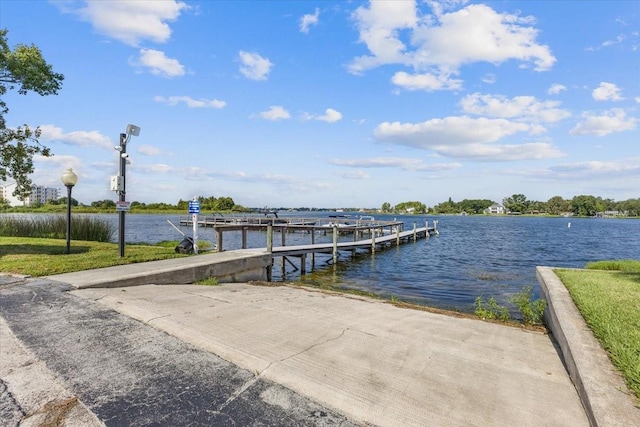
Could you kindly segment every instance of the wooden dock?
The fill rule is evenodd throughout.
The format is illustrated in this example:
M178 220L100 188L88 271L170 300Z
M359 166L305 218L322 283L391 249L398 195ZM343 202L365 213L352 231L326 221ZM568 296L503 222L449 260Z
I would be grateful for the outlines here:
M252 231L266 231L266 248L261 248L272 254L272 258L281 257L283 271L287 262L296 270L300 270L301 274L305 274L307 257L310 253L312 269L315 264L315 254L330 254L334 265L338 260L339 252L349 252L354 255L358 250L365 250L374 253L380 248L403 243L412 242L438 234L436 220L430 228L427 220L424 227L418 227L415 223L412 230L404 230L405 222L397 221L378 221L369 219L352 221L342 218L302 219L288 218L286 223L280 223L269 221L263 224L247 222L220 222L213 227L217 234L217 251L224 251L224 233L231 231L242 231L242 249L249 250L257 250L247 247L247 234ZM293 232L309 233L311 243L303 245L286 245L286 235ZM315 243L316 234L329 234L333 237L331 242ZM281 237L281 246L273 246L274 232L279 232ZM340 235L353 235L353 241L340 241ZM288 258L295 257L299 258L299 267ZM271 269L267 275L271 281Z

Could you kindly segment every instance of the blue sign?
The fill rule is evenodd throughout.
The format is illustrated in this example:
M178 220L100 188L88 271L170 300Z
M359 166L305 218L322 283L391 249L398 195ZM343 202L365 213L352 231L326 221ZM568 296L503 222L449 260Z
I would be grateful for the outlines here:
M189 201L189 213L192 214L199 214L200 212L200 206L199 201Z

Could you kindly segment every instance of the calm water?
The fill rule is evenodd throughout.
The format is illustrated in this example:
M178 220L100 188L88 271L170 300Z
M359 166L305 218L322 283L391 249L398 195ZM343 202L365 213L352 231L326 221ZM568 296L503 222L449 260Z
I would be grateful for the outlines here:
M274 264L274 280L299 280L310 284L339 286L373 292L380 295L439 307L470 311L477 296L495 296L499 303L504 304L525 285L533 285L536 295L539 290L535 275L535 267L539 265L563 267L583 267L587 262L605 259L640 259L640 220L624 220L581 218L555 218L462 216L395 216L375 215L378 220L402 219L409 230L415 222L422 227L427 219L430 224L437 218L440 235L380 251L373 255L364 252L353 259L345 254L337 265L330 265L330 256L316 255L315 269L311 271L310 259L307 268L308 274L301 278L291 265L285 264L284 275L279 257ZM179 215L139 215L127 214L126 219L126 242L156 242L164 240L179 240L183 237L168 224L167 219L178 225ZM224 250L238 249L242 245L239 231L224 233ZM302 233L289 233L285 235L287 245L310 243L310 235ZM266 232L249 233L248 243L250 247L266 247ZM216 237L214 230L199 228L199 239L215 243ZM329 213L297 213L290 216L322 217ZM315 242L330 241L330 237L317 234ZM117 214L101 216L110 220L117 226ZM274 233L274 245L281 245L280 233ZM182 232L190 236L192 232L191 227L181 227ZM300 261L291 259L296 265Z

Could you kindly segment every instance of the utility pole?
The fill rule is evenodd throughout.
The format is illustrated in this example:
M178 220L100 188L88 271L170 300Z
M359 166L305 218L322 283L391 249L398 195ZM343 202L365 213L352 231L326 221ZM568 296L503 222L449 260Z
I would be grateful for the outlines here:
M119 177L121 177L121 188L119 191L119 202L126 202L126 163L128 155L126 153L127 134L121 132L120 136ZM126 212L124 208L120 208L119 213L119 237L118 241L119 245L119 256L124 258L125 252L125 214Z
M119 138L119 146L113 147L119 154L119 175L111 177L111 190L117 192L118 196L118 201L116 205L119 216L119 231L118 236L119 256L124 258L125 250L125 213L129 208L129 204L126 200L126 166L129 162L129 156L126 151L127 144L131 136L138 136L140 131L140 127L130 124L126 128L126 133L120 133Z

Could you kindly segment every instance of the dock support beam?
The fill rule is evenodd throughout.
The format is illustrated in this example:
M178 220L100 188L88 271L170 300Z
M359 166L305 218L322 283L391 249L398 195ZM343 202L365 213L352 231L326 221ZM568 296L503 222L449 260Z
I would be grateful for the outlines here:
M273 250L273 229L272 225L268 225L267 228L267 252L271 253Z
M375 241L376 236L375 235L375 230L373 227L371 230L370 228L371 244L371 252L372 254L375 253L376 242Z
M215 229L215 226L214 229L217 233L217 252L222 252L223 250L223 231L218 229Z
M337 243L338 245L338 227L334 225L333 230L333 248L332 252L333 256L333 261L334 265L337 264L338 254Z
M242 249L246 249L247 247L247 227L243 227L242 230Z

